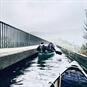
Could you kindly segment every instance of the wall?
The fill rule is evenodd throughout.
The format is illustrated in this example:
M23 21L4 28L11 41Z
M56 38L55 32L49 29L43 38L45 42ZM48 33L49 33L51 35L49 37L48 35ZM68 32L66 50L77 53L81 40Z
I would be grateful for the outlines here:
M70 51L58 46L62 51L63 53L64 51L64 53L68 58L72 60L76 60L82 67L83 69L87 71L87 56L86 56L79 54L78 54L74 52Z
M29 56L30 56L36 53L36 52L35 48L32 49L23 51L16 53L11 54L3 56L0 57L0 70L1 70L10 66L28 57Z

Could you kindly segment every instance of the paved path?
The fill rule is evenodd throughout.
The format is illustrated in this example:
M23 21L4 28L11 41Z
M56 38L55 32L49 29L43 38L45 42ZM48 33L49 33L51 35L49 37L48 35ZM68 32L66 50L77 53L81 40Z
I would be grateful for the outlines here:
M7 55L13 54L25 51L32 49L36 49L37 47L37 45L33 46L31 46L23 47L11 48L0 48L0 57Z

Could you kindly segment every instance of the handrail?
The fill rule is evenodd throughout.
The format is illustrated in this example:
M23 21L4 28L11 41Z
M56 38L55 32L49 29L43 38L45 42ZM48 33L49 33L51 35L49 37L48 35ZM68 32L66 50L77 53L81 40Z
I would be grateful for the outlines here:
M41 44L39 43L42 42L42 41L46 43L48 43L48 41L41 38L28 33L24 31L14 27L1 21L0 22L0 48L8 48L19 47L28 46Z

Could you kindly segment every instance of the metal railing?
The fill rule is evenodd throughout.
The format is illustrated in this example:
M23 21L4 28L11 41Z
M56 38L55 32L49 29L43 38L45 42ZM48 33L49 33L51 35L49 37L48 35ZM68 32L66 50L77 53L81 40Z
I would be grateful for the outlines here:
M21 30L12 26L0 21L0 48L9 48L18 47L27 46L36 45L40 44L41 41L45 41L43 42L47 43L49 42L43 39L28 33Z

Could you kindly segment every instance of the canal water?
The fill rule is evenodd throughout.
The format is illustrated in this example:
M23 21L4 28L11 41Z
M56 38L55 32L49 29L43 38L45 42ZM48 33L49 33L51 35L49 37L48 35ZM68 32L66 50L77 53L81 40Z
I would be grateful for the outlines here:
M57 78L60 72L62 72L65 67L67 67L67 66L71 61L63 54L61 55L55 54L53 57L49 58L46 60L39 60L38 57L36 57L31 60L28 60L28 58L25 62L23 61L15 66L14 67L16 68L11 67L11 68L4 71L0 74L1 75L0 78L0 87L49 87L53 81Z

